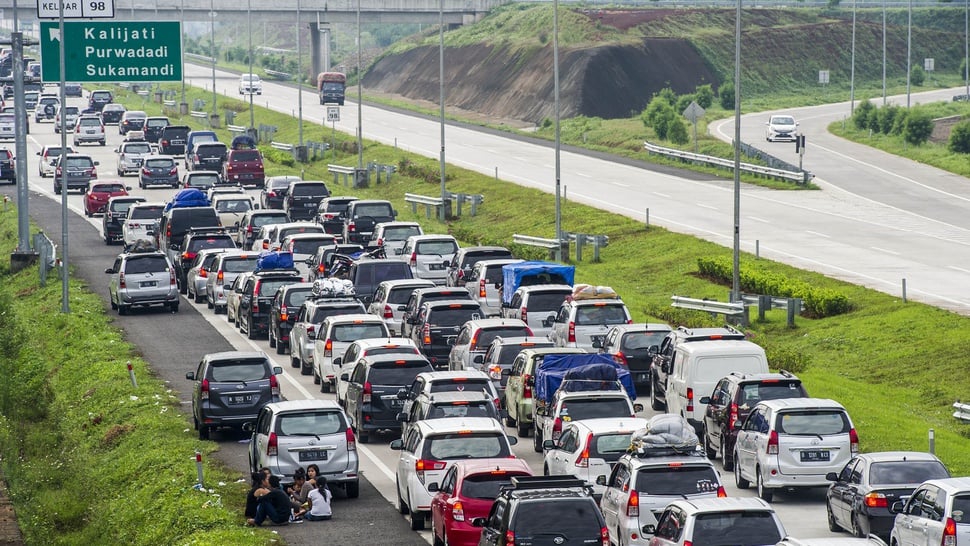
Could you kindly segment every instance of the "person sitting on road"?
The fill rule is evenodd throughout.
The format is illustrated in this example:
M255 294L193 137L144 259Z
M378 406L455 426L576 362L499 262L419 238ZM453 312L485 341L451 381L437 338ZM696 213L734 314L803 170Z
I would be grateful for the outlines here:
M304 501L300 499L300 493L306 481L306 472L302 467L298 467L294 473L294 483L286 488L286 491L290 499L291 508L294 510L295 517L299 517L303 515L302 505Z
M327 486L327 481L325 477L321 476L316 479L317 484L316 488L309 492L308 499L310 506L308 512L304 518L311 521L317 521L330 520L332 516L331 504L332 494Z
M306 509L306 505L308 498L309 492L317 488L316 478L319 474L319 468L317 464L313 463L306 467L306 478L301 489L299 490L298 499L303 509Z
M252 482L250 491L247 493L245 511L244 516L249 519L255 518L257 513L257 507L258 501L256 496L256 492L262 489L261 494L265 494L269 490L263 487L264 481L270 475L270 470L264 467L257 472L251 473L251 478Z
M280 477L272 475L264 479L264 487L254 492L254 496L258 499L256 517L247 520L247 524L253 526L260 526L267 518L275 525L285 525L291 521L291 512L290 501L286 494L280 487Z

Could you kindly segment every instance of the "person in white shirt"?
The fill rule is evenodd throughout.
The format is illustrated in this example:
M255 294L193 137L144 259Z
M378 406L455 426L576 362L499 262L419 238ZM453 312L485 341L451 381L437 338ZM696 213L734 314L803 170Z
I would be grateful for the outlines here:
M317 483L317 487L308 493L308 501L310 506L307 512L304 516L304 520L317 521L329 520L332 518L331 503L332 495L327 486L327 481L325 477L321 476L316 478Z

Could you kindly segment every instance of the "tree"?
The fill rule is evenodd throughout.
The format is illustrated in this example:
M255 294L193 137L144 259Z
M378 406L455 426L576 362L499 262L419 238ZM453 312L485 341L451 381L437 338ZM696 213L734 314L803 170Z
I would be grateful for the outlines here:
M655 98L660 98L666 101L671 106L675 105L677 101L677 96L675 92L670 88L666 87L654 95Z
M696 100L694 95L689 94L687 95L681 95L676 102L675 110L680 116L687 109L690 104Z
M700 106L706 109L712 106L714 98L714 93L711 84L703 84L705 85L700 85L695 88L694 99Z
M906 117L906 121L903 130L903 137L906 142L917 146L926 142L932 133L934 125L930 114L919 108L912 108Z
M896 136L902 135L905 127L906 120L909 115L910 111L909 109L900 108L894 116L892 127L889 134Z
M689 141L688 133L685 122L679 117L674 117L668 121L667 134L669 140L674 143L679 144L687 144Z
M964 121L955 125L952 130L947 146L950 151L955 153L970 154L970 121Z
M667 139L667 134L671 119L672 120L678 119L673 107L663 98L659 96L655 96L651 101L647 108L641 115L641 119L646 126L652 127L658 138Z
M921 66L913 66L911 72L910 78L910 82L915 86L922 86L924 82L926 77L926 73Z
M869 117L874 113L875 109L874 105L867 99L862 101L852 114L853 123L856 128L861 130L869 127Z
M721 106L726 110L734 110L735 102L735 91L733 83L725 82L720 85L718 91L719 101Z
M887 105L879 109L878 109L876 117L878 125L878 131L884 134L888 135L891 133L894 123L896 117L900 111L900 107L895 105Z

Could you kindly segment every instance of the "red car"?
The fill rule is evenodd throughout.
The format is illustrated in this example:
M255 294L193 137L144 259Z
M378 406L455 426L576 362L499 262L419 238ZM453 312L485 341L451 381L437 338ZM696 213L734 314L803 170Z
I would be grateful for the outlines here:
M428 488L434 495L431 502L431 515L433 539L434 544L447 544L451 546L477 546L483 529L470 525L473 519L479 517L487 517L493 502L497 497L501 486L510 484L512 476L531 476L532 472L527 463L521 459L505 458L461 460L452 464L436 488Z
M96 214L104 213L109 199L116 196L125 196L129 195L128 190L132 189L120 182L98 182L89 185L88 189L84 195L84 211L86 216L90 217Z
M265 175L262 156L259 150L251 149L233 149L228 152L223 168L222 178L225 183L237 184L241 186L252 185L262 189L265 185Z

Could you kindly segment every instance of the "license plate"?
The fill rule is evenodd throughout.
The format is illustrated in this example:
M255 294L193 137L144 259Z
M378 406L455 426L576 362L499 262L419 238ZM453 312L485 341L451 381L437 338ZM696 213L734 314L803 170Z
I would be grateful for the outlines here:
M132 160L132 162L134 165L141 166L143 162L143 160L141 159L136 159Z
M328 458L328 452L325 450L314 450L310 451L299 451L299 459L301 462L306 461L326 461Z
M140 287L145 288L150 287L154 287L158 284L157 283L156 281L143 281L145 282L140 282Z
M396 395L385 396L381 398L387 403L389 407L394 408L399 408L403 407L403 400L399 399Z
M228 397L229 404L243 404L251 401L253 396L254 395L237 395L233 396Z
M826 462L830 460L830 452L826 450L813 450L809 451L800 451L800 460L803 462Z
M444 270L445 268L444 264L437 264L431 263L433 264L429 264L429 270L434 271Z
M249 179L253 178L254 175L252 174L242 174L238 177L241 179Z
M86 130L86 134L95 134L95 131L93 130Z

